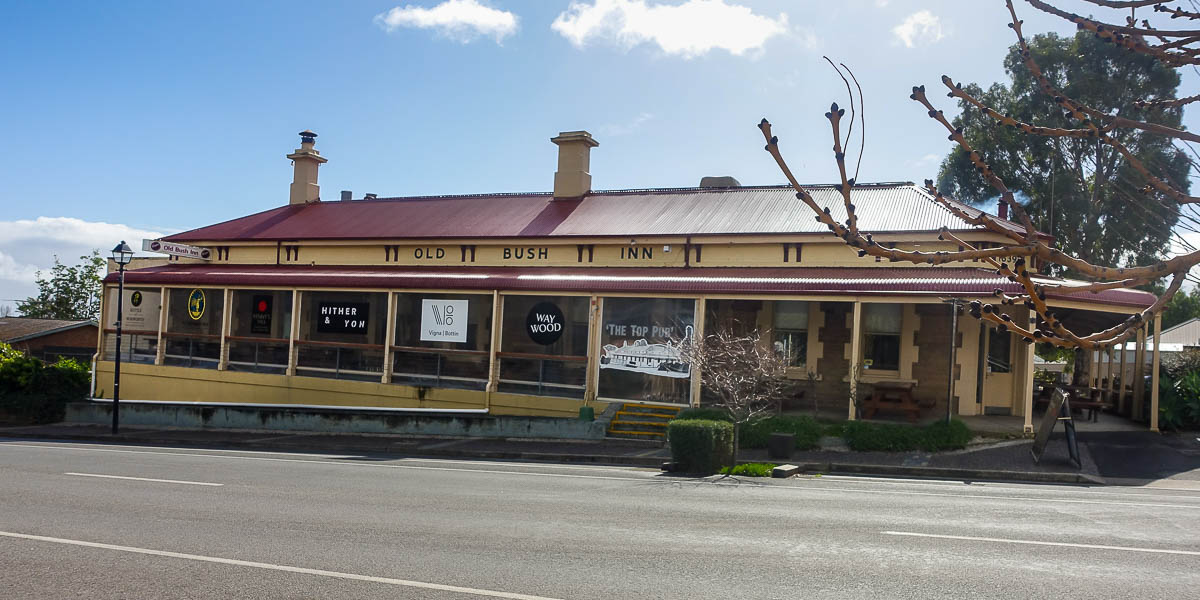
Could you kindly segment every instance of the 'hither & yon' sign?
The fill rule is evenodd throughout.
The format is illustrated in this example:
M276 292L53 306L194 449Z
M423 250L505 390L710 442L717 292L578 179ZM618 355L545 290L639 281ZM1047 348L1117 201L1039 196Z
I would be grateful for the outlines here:
M323 333L339 333L366 334L368 325L369 303L349 302L320 302L317 307L317 331Z

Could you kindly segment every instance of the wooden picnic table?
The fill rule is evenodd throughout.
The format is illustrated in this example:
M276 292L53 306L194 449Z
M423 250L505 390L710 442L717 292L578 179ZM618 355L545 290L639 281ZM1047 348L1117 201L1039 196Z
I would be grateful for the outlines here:
M910 422L915 422L920 415L920 407L913 397L912 392L914 383L905 381L888 381L871 382L873 388L872 393L864 403L864 418L872 418L880 409L906 412L907 418Z

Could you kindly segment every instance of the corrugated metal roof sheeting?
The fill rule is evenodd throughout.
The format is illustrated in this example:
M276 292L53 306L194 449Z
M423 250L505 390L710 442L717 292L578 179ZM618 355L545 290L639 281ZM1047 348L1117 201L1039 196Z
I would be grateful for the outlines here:
M591 195L553 231L552 235L681 235L786 233L823 233L828 231L790 187L771 186L714 190L698 189L664 192L658 191L607 193ZM863 185L852 190L851 198L859 218L859 229L866 231L934 231L944 226L958 231L975 228L952 214L914 184L892 184L888 185ZM846 213L841 193L831 186L814 186L806 188L820 207L828 207L834 219L845 222Z
M284 207L167 237L172 241L446 238L499 238L558 236L610 236L825 233L810 209L786 185L721 189L697 188L593 192L581 199L556 200L549 194L508 194L322 202ZM944 226L954 230L976 229L933 200L922 188L909 183L861 184L851 191L862 231L935 231ZM842 196L830 185L807 187L820 207L828 206L834 218L844 222L846 216Z
M264 213L166 237L172 241L244 239L253 240L424 238L517 237L545 211L552 200L549 194L535 195L518 195L388 199L320 202L285 207Z
M734 268L592 268L376 267L306 267L263 265L166 265L126 272L126 284L274 286L413 289L453 289L646 293L731 294L927 295L990 296L997 287L1011 294L1020 292L1020 286L983 269L938 267L836 268L811 267L742 269ZM1089 303L1144 307L1154 302L1153 294L1127 290L1110 290L1085 296ZM1084 299L1048 293L1050 299ZM115 283L115 274L105 280Z
M1168 344L1182 344L1188 346L1200 346L1200 318L1194 318L1168 329L1164 329L1161 336L1164 347Z

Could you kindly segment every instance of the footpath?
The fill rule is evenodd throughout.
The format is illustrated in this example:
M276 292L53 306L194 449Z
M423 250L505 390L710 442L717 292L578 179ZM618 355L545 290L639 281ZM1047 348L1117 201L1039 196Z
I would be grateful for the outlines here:
M810 474L836 473L974 481L1012 481L1096 485L1148 485L1200 490L1200 434L1156 434L1148 432L1079 433L1082 466L1078 468L1068 460L1066 445L1060 435L1051 439L1040 464L1034 464L1030 454L1031 440L987 441L979 438L966 449L947 452L852 452L837 438L823 438L821 449L793 452L789 459L768 459L766 450L741 450L739 462L789 463ZM660 444L619 439L594 441L426 437L384 434L340 434L254 430L125 427L114 437L107 426L84 424L53 424L33 426L0 427L0 440L45 440L203 448L417 457L443 457L621 465L655 468L670 460L670 449Z

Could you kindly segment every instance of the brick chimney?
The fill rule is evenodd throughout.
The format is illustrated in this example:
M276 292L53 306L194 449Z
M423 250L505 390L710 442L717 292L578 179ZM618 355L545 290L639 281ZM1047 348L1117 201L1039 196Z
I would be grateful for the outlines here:
M590 191L592 180L589 170L590 166L590 149L599 145L587 131L560 132L557 137L550 139L559 147L558 168L554 178L554 198L578 198Z
M1008 219L1008 206L1006 202L1001 198L998 203L997 216L1001 219Z
M309 130L300 132L301 146L286 157L293 161L294 167L294 179L290 187L290 195L289 204L304 204L319 201L318 169L321 164L327 162L314 147L316 134Z

